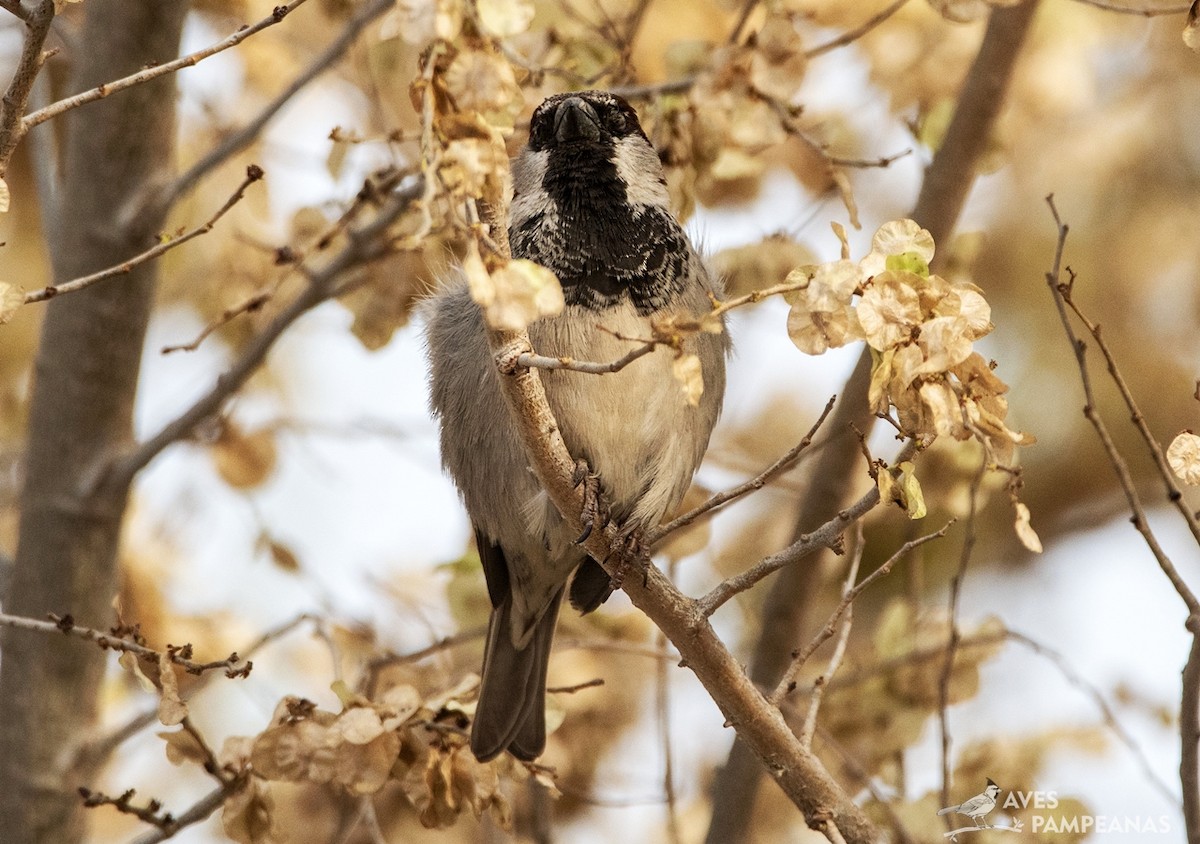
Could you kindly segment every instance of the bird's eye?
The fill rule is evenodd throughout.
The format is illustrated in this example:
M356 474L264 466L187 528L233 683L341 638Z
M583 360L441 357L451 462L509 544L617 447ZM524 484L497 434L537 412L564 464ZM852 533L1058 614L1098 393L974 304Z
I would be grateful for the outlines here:
M604 120L605 126L612 134L617 135L624 134L627 128L627 121L625 116L621 111L614 110L607 113Z

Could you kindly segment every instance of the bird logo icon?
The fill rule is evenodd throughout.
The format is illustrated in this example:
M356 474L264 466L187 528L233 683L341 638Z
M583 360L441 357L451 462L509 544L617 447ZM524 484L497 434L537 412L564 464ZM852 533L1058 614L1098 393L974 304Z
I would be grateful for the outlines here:
M1000 790L998 785L988 778L985 790L981 793L960 804L942 808L936 813L940 816L955 813L964 815L970 818L977 827L983 827L982 819L995 808Z

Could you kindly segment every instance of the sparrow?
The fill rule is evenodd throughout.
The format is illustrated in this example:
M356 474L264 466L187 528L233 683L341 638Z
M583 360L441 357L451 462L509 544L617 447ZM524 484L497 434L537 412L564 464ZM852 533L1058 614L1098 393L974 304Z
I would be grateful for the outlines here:
M632 107L622 98L600 90L550 96L532 113L527 144L511 163L512 187L508 234L513 257L530 259L555 272L564 290L565 310L528 326L536 354L610 363L631 351L637 339L653 337L651 322L671 315L694 320L708 313L722 292L671 211L663 168ZM579 537L554 508L528 466L526 455L504 399L480 309L460 279L432 298L425 311L432 409L439 421L442 463L457 485L471 521L492 607L484 651L481 686L471 732L471 750L483 762L507 750L520 760L533 760L545 750L545 682L555 625L564 591L575 609L589 613L605 601L614 589L607 572L578 545ZM680 351L699 357L704 391L693 405L671 371L676 352L660 347L614 373L601 375L563 370L541 371L546 395L570 454L587 465L612 518L625 531L644 531L657 525L681 501L705 452L723 400L728 339L724 332L687 335Z
M986 789L980 794L973 797L961 804L940 809L937 813L940 816L952 813L964 814L970 818L977 826L981 825L981 819L995 808L1000 788L988 777Z

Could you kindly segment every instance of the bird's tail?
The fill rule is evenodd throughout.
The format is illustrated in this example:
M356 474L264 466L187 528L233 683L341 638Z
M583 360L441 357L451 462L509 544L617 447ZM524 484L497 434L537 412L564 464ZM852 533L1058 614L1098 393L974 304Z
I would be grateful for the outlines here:
M548 664L561 594L561 589L536 625L526 646L519 649L513 645L511 631L512 597L508 594L491 612L485 646L481 686L471 734L471 750L480 761L486 761L508 750L520 760L530 761L538 757L545 748L545 687Z
M940 809L937 813L938 817L944 815L957 811L959 807L957 806L953 806Z

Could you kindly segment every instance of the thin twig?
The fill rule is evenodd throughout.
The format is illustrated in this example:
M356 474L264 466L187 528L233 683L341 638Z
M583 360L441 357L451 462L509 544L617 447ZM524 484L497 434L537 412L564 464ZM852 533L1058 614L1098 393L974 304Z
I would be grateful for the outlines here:
M817 737L839 757L846 772L871 794L872 798L888 818L899 844L916 844L896 810L880 791L874 779L856 758L824 728L818 725L816 729Z
M950 759L951 740L948 717L950 681L957 650L961 637L957 622L957 615L962 586L977 537L977 513L979 492L987 467L987 457L985 453L969 487L969 507L965 525L965 533L957 569L951 581L948 615L949 632L938 682L938 719L940 735L941 761L941 805L950 805L949 796L951 772ZM948 831L952 825L953 819L947 816L945 822Z
M550 694L573 694L586 689L605 686L605 682L603 678L594 678L590 680L568 686L547 687L546 691Z
M727 40L728 44L733 45L738 43L753 11L757 7L759 0L744 0L737 19L733 28Z
M1191 9L1189 5L1172 6L1155 9L1138 8L1110 3L1103 0L1075 0L1077 2L1107 11L1116 13L1147 17L1186 13Z
M251 36L282 21L288 14L308 0L292 0L285 5L276 6L268 16L254 24L242 27L224 40L167 63L146 68L136 73L58 101L27 115L21 120L20 129L21 134L35 126L80 106L194 65L205 59L238 45Z
M304 88L330 68L348 51L366 26L394 5L393 0L373 0L346 23L340 35L277 95L258 112L253 119L225 138L191 166L153 200L169 207L205 176L231 157L249 146L282 108L286 105Z
M20 56L11 80L4 94L0 111L0 177L5 174L13 153L28 129L24 124L23 119L32 88L46 57L42 49L56 14L56 0L41 0L24 18L26 29Z
M249 780L247 776L241 776L224 786L219 787L206 795L177 817L169 828L157 828L134 840L131 844L156 844L171 838L184 828L204 821L218 809L233 795L245 787Z
M24 21L29 21L31 16L31 12L23 6L20 0L0 0L0 8L5 10Z
M1181 807L1180 795L1158 776L1143 749L1119 721L1115 713L1102 692L1075 669L1064 654L1020 632L1008 630L1006 634L1007 640L1017 643L1052 663L1068 683L1089 697L1100 712L1105 725L1132 754L1144 777L1171 804Z
M655 665L655 706L656 722L663 758L662 777L666 816L667 838L670 844L681 844L683 839L678 817L678 797L675 786L674 765L674 751L671 732L670 665L664 661L657 661ZM655 630L655 646L660 649L665 648L667 641L665 634L660 630ZM678 567L677 561L672 558L668 570L668 577L674 582Z
M551 370L566 370L592 374L606 374L618 372L634 361L652 352L660 344L656 342L648 342L643 345L635 348L620 358L608 363L578 361L568 357L552 357L529 353L522 353L514 361L515 365L528 368L537 368Z
M805 648L796 652L789 668L768 700L777 706L784 696L796 688L795 679L804 663L823 643L833 636L839 619L843 613L848 611L858 596L875 582L890 573L895 564L906 557L912 550L932 540L944 537L954 520L952 519L940 530L906 542L885 562L860 583L845 591L841 601L824 626Z
M705 617L709 616L734 596L750 588L772 573L788 565L793 564L821 548L836 548L844 530L880 503L879 486L874 486L858 500L811 533L801 535L796 541L781 551L764 559L740 574L723 581L698 600L698 609ZM916 442L908 442L894 461L898 464L911 458L918 448Z
M263 178L263 170L256 165L250 165L242 182L226 202L203 224L176 237L165 240L153 247L121 263L97 272L56 285L52 285L25 294L24 304L46 301L57 296L75 292L107 279L128 273L136 267L153 260L195 238L210 232L218 221L242 199L249 186Z
M811 59L841 47L851 44L881 24L898 11L906 4L909 0L896 0L892 4L870 18L857 28L848 31L828 42L816 46L805 51L805 57Z
M45 633L61 633L96 643L100 648L130 653L157 663L164 654L174 663L182 667L190 673L199 675L209 671L222 670L231 678L248 676L252 664L244 660L235 652L225 659L203 663L191 660L191 646L167 646L166 651L159 651L120 633L106 633L76 624L70 615L59 616L51 613L46 621L0 613L0 626Z
M1132 521L1163 572L1186 606L1189 616L1184 624L1193 638L1182 676L1179 731L1181 746L1180 776L1187 838L1193 844L1200 842L1200 602L1159 543L1150 526L1129 468L1112 438L1098 410L1086 357L1086 345L1075 333L1067 312L1067 299L1075 277L1068 266L1069 282L1061 282L1062 259L1069 227L1061 220L1051 194L1046 199L1058 231L1053 265L1046 278L1066 335L1074 352L1085 396L1084 416L1093 426L1117 475L1132 515Z
M213 386L177 417L112 465L103 480L117 484L127 484L134 475L167 447L189 435L197 425L217 412L226 399L242 386L259 367L280 336L299 318L317 305L339 294L338 281L348 270L377 260L390 252L390 245L384 236L388 228L424 190L419 183L393 194L370 222L353 231L345 248L324 267L309 274L309 283L248 346L228 370L218 378Z
M886 168L896 161L913 153L913 148L907 148L900 152L874 159L860 159L846 158L830 155L824 151L820 151L828 163L836 166L865 169L870 168Z
M653 547L664 538L676 530L690 524L702 516L753 491L759 490L776 477L792 467L802 452L810 446L815 435L831 412L837 396L832 396L817 420L800 442L757 476L736 487L716 494L694 509L651 531L647 535L645 541L648 546Z
M843 617L837 641L824 672L814 680L814 690L810 697L808 709L799 736L801 742L804 747L811 749L812 741L816 726L816 720L828 681L835 675L844 655L853 621L853 606L850 596L854 589L865 546L862 525L860 521L855 525L854 540L854 548L843 588L844 603Z
M201 330L192 340L185 343L166 345L159 351L163 356L181 351L191 352L197 350L204 341L216 331L242 314L257 312L270 300L274 292L273 290L261 290L248 297L238 304L224 310L218 317L207 324Z
M75 753L75 760L71 766L73 770L97 770L119 746L142 730L158 722L158 705L156 704L134 716L120 726L100 737L81 745ZM265 631L256 639L237 652L246 660L253 658L263 647L282 637L306 622L314 619L310 614L302 613ZM194 698L216 674L208 672L198 677L190 686L185 702Z

